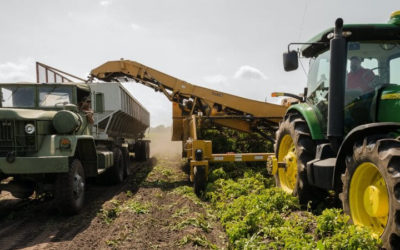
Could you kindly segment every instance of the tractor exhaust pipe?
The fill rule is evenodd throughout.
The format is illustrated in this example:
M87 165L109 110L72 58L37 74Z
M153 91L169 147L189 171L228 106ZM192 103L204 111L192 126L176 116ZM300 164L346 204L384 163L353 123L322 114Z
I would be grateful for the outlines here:
M346 40L343 36L343 19L338 18L335 23L334 35L330 42L330 48L331 52L330 61L330 73L328 113L328 119L327 134L332 146L332 150L336 153L343 138L344 132L344 103L345 87L346 65L346 59L347 53L346 44Z

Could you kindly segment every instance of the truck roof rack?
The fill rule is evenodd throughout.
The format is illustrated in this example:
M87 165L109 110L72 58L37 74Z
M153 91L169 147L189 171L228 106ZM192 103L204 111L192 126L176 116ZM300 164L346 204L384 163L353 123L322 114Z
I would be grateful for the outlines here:
M36 62L36 82L39 83L57 83L74 82L71 79L77 80L82 82L86 82L86 80L82 78L76 76L53 67L45 64L44 63Z

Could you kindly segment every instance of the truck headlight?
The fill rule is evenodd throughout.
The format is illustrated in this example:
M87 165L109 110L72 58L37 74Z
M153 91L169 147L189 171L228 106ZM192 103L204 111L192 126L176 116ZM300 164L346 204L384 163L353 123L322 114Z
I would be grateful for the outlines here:
M32 124L29 123L25 125L25 132L30 135L34 134L35 130L35 126Z

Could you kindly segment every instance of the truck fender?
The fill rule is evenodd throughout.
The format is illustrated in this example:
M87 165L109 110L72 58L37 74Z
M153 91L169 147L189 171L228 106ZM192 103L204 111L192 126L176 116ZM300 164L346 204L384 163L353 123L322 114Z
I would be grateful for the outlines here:
M338 152L335 166L334 171L333 179L334 187L336 191L341 190L342 186L341 180L341 176L345 171L346 167L345 162L346 155L352 152L354 143L364 137L368 135L396 132L400 129L400 123L392 122L381 122L379 123L373 123L361 125L356 127L349 132L343 141L340 147Z
M86 177L93 177L97 175L97 156L95 143L93 139L94 138L78 138L77 140L75 152L74 157L79 159L81 162L84 168Z

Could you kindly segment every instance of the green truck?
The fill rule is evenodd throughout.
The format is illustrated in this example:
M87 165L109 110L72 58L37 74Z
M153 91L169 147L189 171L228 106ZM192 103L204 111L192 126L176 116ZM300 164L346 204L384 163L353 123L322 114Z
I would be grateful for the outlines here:
M310 61L307 87L303 96L287 95L298 99L289 108L277 131L275 149L276 157L270 162L277 185L286 191L298 196L302 205L325 197L328 191L334 191L342 203L344 212L350 215L351 221L355 224L369 227L377 237L381 238L386 249L398 249L400 245L400 18L400 11L392 13L389 23L383 24L360 24L344 25L342 19L337 19L334 27L319 34L306 43L300 43L301 47L300 51L290 50L283 55L285 71L291 71L298 67L298 54Z
M49 193L54 196L55 203L60 212L67 214L77 213L83 208L86 184L86 178L99 177L110 183L121 183L128 174L129 153L134 151L136 159L143 160L149 159L149 141L143 139L144 133L149 126L149 112L118 83L56 83L52 84L22 83L0 84L0 181L0 190L7 190L14 196L18 198L29 198L34 192L38 194Z

